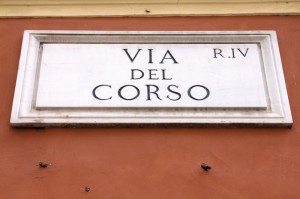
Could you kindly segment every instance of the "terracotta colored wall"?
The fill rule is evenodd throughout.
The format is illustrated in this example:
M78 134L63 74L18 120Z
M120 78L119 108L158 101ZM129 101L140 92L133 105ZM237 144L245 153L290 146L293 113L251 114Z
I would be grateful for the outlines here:
M227 17L135 18L45 19L0 19L0 167L0 199L55 199L99 198L120 199L159 199L240 198L285 198L300 198L300 103L299 99L300 89L300 16L286 16L266 17ZM294 122L292 129L282 128L122 128L48 128L44 130L32 129L14 129L9 126L9 121L21 45L22 35L24 29L55 30L217 30L277 30L279 44ZM213 166L211 172L205 173L199 167L203 161ZM48 168L42 169L37 166L40 160L51 164ZM92 189L88 193L83 190L86 185Z

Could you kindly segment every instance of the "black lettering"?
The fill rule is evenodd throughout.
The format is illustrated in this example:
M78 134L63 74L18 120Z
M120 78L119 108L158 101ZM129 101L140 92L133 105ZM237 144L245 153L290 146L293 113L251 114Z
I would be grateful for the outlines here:
M158 94L157 93L159 89L159 87L155 85L146 85L147 89L147 100L151 100L150 94L152 94L156 95L156 97L160 100L161 100ZM155 91L151 91L151 89L149 88L154 87L155 89Z
M165 73L166 69L162 69L162 80L172 80L174 78L166 78L166 77Z
M144 74L142 70L136 69L131 69L131 80L136 80L140 79L144 77ZM140 74L140 77L135 77L134 73L135 74L136 74L135 71L140 72L141 76Z
M172 93L177 95L178 96L177 99L173 99L169 97L171 96L167 95L167 98L173 101L176 101L180 99L181 98L181 94L171 89L171 87L173 87L180 88L176 85L170 85L167 87L168 91L170 91Z
M133 58L131 57L128 51L128 49L123 49L128 57L132 63L133 63L135 59L139 53L141 49L138 49L138 50Z
M231 48L232 52L232 58L236 58L235 55L234 48ZM229 58L230 58L230 57L229 56Z
M240 53L241 53L245 58L248 52L249 48L248 47L245 53L245 54L239 49L241 48L237 48Z
M214 48L213 51L214 49L214 57L212 58L217 58L217 55L219 55L224 58L226 58L221 54L222 52L222 50L218 48ZM218 51L218 52L217 53L217 51Z
M209 98L207 97L211 94L210 93L209 89L204 86L200 85L195 85L191 87L188 89L188 96L193 99L196 100L201 101L199 100L203 100L207 98ZM206 91L206 95L202 98L198 99L194 97L191 93L192 89L196 87L200 87L204 89Z
M163 58L160 63L161 64L163 64L164 60L167 59L172 59L174 63L174 64L178 64L178 63L170 52L171 51L167 50ZM166 56L169 55L169 57Z
M149 80L157 80L160 78L155 78L155 77L157 74L158 73L152 73L153 71L157 71L157 69L148 69L149 71ZM153 77L153 76L154 76L154 77Z
M133 85L125 85L121 87L120 87L118 91L118 96L123 99L126 100L133 100L137 98L140 94L140 92L138 88ZM137 93L134 97L130 98L125 98L122 94L122 90L126 87L130 87L128 86L135 88L135 89Z
M111 97L105 99L101 98L96 95L96 90L101 87L107 87L111 88L111 85L100 85L96 86L93 90L92 93L95 98L99 100L108 100L113 98Z
M152 64L153 63L152 60L152 50L154 49L148 49L149 53L149 63L148 61L149 65L151 63Z

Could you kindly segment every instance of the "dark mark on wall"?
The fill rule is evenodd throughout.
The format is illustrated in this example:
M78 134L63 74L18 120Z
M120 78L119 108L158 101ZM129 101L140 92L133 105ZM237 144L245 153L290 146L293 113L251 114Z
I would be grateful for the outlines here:
M47 168L48 167L48 163L40 162L38 164L40 168Z
M89 192L90 190L90 188L89 187L85 187L85 192Z
M202 169L207 172L207 171L211 170L211 166L207 165L206 163L202 163L201 166Z

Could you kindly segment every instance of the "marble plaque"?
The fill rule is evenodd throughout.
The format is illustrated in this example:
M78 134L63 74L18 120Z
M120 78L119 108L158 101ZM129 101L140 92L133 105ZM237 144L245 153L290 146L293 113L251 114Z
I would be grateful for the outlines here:
M146 125L166 124L173 125L265 125L291 126L292 121L276 37L276 33L272 31L200 32L129 32L51 31L25 31L24 35L18 76L11 118L11 126L90 125L131 125L135 124Z

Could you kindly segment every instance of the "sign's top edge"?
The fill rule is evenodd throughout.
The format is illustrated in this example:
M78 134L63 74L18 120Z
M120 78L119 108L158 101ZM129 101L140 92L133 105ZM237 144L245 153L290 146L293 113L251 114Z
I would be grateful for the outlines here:
M248 31L250 30L243 31L245 30L239 31L240 30L232 31L119 31L101 30L97 31L91 30L25 30L24 33L27 34L166 34L187 35L191 34L214 35L216 34L221 35L225 35L229 34L240 35L269 35L276 34L276 30L254 30Z

